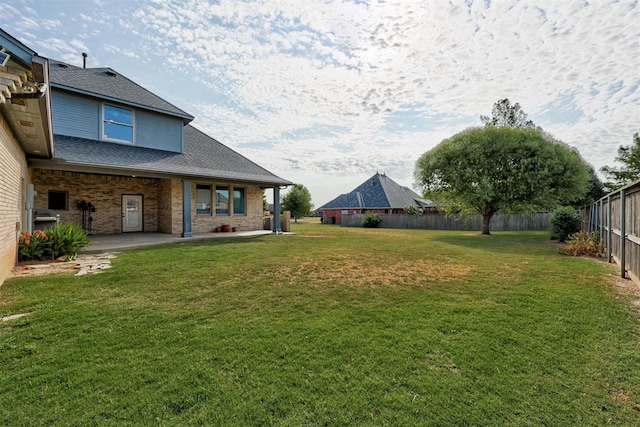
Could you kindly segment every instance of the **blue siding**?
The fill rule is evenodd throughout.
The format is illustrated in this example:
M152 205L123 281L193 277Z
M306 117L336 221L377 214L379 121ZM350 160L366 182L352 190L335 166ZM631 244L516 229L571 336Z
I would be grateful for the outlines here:
M163 115L141 110L136 110L135 115L135 145L145 147L177 152L182 152L182 131L183 123L181 119L168 117Z
M53 90L51 96L53 132L57 134L84 138L97 140L100 139L100 116L101 104L98 100L72 95L67 93Z
M68 93L63 91L52 90L52 114L53 130L55 134L97 140L101 139L102 101ZM175 152L182 152L183 146L183 123L181 119L147 111L134 109L134 145ZM118 104L107 102L113 105Z

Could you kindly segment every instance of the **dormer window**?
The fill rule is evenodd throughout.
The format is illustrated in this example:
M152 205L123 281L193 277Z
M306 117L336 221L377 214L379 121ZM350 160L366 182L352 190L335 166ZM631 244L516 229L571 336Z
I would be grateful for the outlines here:
M107 104L103 104L103 116L102 139L110 141L120 142L133 143L133 110Z

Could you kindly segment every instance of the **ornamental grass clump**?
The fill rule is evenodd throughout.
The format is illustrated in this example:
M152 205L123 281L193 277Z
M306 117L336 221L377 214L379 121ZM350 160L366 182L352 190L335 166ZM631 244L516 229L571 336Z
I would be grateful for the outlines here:
M66 256L74 260L79 250L90 244L90 240L86 233L80 225L72 223L60 223L46 231L52 236L52 260L60 256Z
M20 234L18 245L18 261L43 260L52 260L62 256L66 256L70 259L75 259L79 250L88 245L90 241L86 233L80 225L71 223L58 223L54 227L43 230L36 230L32 233L26 232Z
M569 247L559 249L560 253L565 255L580 256L587 256L600 257L604 255L604 246L602 243L598 243L599 239L599 232L593 232L591 233L583 231L572 234L569 239Z

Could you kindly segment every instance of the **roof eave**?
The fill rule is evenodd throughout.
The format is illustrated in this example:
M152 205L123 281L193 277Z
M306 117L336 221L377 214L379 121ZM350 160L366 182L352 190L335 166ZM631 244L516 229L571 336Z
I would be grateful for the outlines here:
M52 88L64 90L70 92L114 102L133 107L164 114L180 118L183 120L184 124L188 124L196 118L189 114L182 114L137 103L120 99L115 97L112 97L97 93L80 89L74 87L51 82L51 86Z
M225 182L236 183L250 184L263 187L288 186L293 185L292 182L276 177L274 177L279 179L266 179L262 180L233 178L213 175L209 176L202 175L167 171L158 171L145 169L115 166L111 165L90 164L60 160L49 160L33 158L29 160L29 166L35 168L66 171L71 172L101 174L136 177L165 179L216 180L220 180Z
M0 28L0 38L2 42L2 47L6 48L10 53L14 59L18 59L23 65L29 67L31 66L32 58L38 54L17 39L6 32Z
M53 157L54 149L52 128L50 94L48 89L50 84L48 72L48 60L40 55L0 28L0 45L10 56L9 62L3 69L3 78L11 80L13 87L7 86L11 94L5 98L21 99L23 103L16 107L3 99L3 115L7 120L12 131L27 156L32 156L49 158ZM22 89L27 82L33 90L35 85L36 92L26 92ZM31 122L31 125L23 125L22 122Z

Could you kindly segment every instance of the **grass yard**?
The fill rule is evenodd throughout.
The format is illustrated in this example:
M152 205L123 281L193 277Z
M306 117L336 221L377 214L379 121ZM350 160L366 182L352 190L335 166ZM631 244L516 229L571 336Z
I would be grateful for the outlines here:
M613 282L614 268L601 262L557 255L546 233L499 233L487 238L474 233L415 230L361 229L303 223L292 226L296 236L269 236L230 240L197 241L121 253L107 272L79 277L62 275L13 279L0 286L0 316L31 312L29 316L0 323L0 425L278 425L287 426L402 425L590 426L640 424L640 323L630 295L619 294Z

